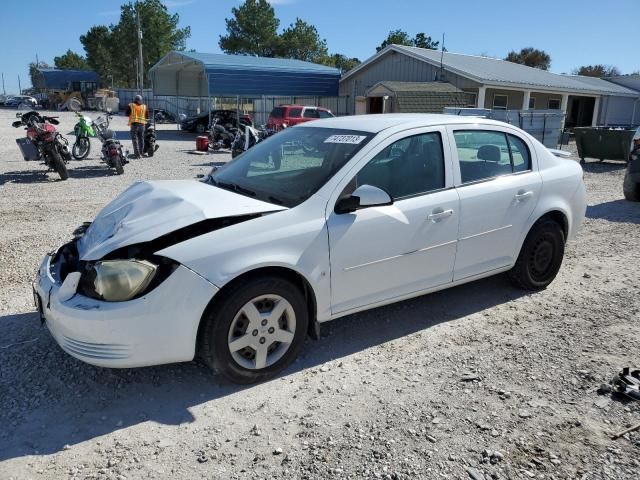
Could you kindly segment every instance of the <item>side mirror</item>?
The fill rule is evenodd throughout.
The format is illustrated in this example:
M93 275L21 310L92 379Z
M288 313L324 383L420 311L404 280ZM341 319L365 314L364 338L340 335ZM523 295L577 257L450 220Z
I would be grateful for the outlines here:
M336 214L343 214L353 212L359 209L378 206L387 206L393 204L393 201L389 194L377 187L369 185L361 185L350 195L339 199L335 206L334 210Z
M17 128L21 126L22 124L22 122L20 121L16 121L12 123L12 126L15 128Z
M18 113L15 114L16 118L21 118L22 116L22 114L18 112Z

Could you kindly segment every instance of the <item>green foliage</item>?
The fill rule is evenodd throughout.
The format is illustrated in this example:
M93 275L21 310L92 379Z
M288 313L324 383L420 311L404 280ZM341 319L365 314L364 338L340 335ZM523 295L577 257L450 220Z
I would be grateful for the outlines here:
M597 64L593 65L582 66L573 70L572 74L577 75L593 77L598 77L617 76L621 74L620 70L616 66Z
M418 33L415 37L411 38L409 34L400 29L390 31L386 39L376 49L377 52L392 44L416 47L435 50L438 48L440 42L432 40L431 36L427 36L423 33Z
M510 51L505 59L507 61L545 70L549 69L551 62L551 57L545 52L532 47L522 48L520 52Z
M29 63L29 74L32 86L35 87L37 83L37 69L48 69L52 67L45 62L41 61L37 63L33 62Z
M256 55L266 57L272 57L276 55L279 44L279 37L277 32L280 22L276 17L274 9L267 0L246 0L241 6L232 8L233 18L225 19L227 32L226 36L220 36L219 43L220 48L226 53L233 54Z
M90 69L86 59L82 56L74 52L69 49L66 53L61 56L54 57L54 62L55 68L59 69L80 70L88 70Z
M278 30L280 23L273 8L267 0L246 0L238 7L232 8L232 17L226 19L226 35L220 36L219 45L222 50L228 54L255 55L265 57L289 58L318 63L342 69L344 71L349 70L361 62L356 58L348 58L341 54L329 54L326 41L321 38L315 26L299 18L279 34Z
M277 51L277 55L281 57L298 59L303 61L316 62L320 61L323 57L327 56L328 52L325 39L321 39L315 26L309 24L297 17L295 24L291 24L280 36Z
M142 0L122 5L119 22L108 27L101 25L93 27L79 39L85 48L87 65L99 74L105 84L113 83L123 87L135 87L137 75L136 67L138 59L137 15L139 15L142 33L143 63L145 74L145 88L151 85L146 71L171 50L185 50L186 41L190 36L190 27L178 28L179 14L169 14L166 6L159 0Z
M325 56L321 59L319 63L340 69L343 72L347 72L355 67L362 62L357 58L349 58L341 54L334 54Z

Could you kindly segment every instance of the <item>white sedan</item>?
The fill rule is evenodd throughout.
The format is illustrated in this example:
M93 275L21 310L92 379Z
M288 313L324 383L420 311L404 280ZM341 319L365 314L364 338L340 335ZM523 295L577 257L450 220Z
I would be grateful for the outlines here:
M442 115L371 115L320 120L286 130L261 143L200 181L160 181L135 183L102 210L93 222L77 229L74 239L43 259L34 288L36 303L51 333L66 352L88 363L109 367L134 367L192 360L197 357L235 382L247 383L271 378L294 360L308 335L317 333L319 324L350 314L505 272L518 287L535 290L549 286L561 267L566 242L575 235L586 213L585 192L580 164L556 157L538 141L518 128L497 121Z

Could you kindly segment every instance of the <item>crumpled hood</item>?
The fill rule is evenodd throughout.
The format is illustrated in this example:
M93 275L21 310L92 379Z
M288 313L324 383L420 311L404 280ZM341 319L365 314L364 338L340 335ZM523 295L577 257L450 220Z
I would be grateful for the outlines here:
M204 220L270 212L287 209L280 206L247 197L194 180L151 181L134 183L100 212L77 243L78 250L81 260L97 260L119 248L153 240L161 236Z

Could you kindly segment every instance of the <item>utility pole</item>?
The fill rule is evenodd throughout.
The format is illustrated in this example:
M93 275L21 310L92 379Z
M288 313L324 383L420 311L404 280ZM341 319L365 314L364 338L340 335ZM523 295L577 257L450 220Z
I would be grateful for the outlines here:
M21 95L22 94L21 85L20 77L18 74L19 93L17 94Z
M4 78L4 74L2 71L2 81L3 95L7 96L6 95L5 85Z
M139 8L139 4L136 4L137 25L138 35L138 49L139 57L138 62L139 74L139 81L140 95L142 95L144 86L143 81L143 71L144 67L143 62L142 39L142 33L140 21Z

